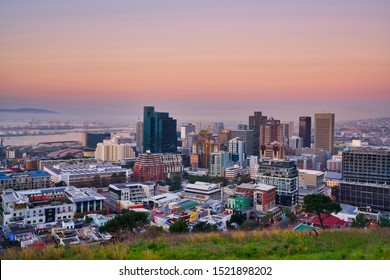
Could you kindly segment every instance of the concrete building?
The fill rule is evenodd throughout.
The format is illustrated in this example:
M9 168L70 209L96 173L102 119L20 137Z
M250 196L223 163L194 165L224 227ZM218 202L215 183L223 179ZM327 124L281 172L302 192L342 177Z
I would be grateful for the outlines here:
M285 146L289 146L289 140L294 134L294 122L292 121L281 121L280 124L282 127L282 132L284 140L283 143Z
M327 160L327 170L333 172L338 172L342 173L342 156L336 155L335 154L332 158L332 159Z
M224 123L220 122L215 122L214 125L214 132L217 134L223 131L224 129Z
M211 154L210 165L210 176L224 177L224 169L230 167L234 165L234 162L230 160L230 155L229 153L224 151L220 151L220 152Z
M263 184L260 183L255 185L253 200L253 204L256 211L262 212L266 212L271 209L275 207L276 194L277 188L274 186Z
M249 116L249 129L254 131L253 132L253 155L258 156L260 155L260 129L261 125L264 125L267 120L267 116L262 116L262 112L256 111L253 116Z
M283 143L274 141L273 143L262 145L260 149L260 157L263 158L282 159L286 158L285 157L285 148Z
M11 223L17 223L25 225L34 225L48 223L54 223L63 220L73 219L75 213L87 213L101 210L103 206L104 197L93 190L89 188L78 189L74 187L61 187L36 190L16 191L6 191L1 194L3 210L3 225L8 225Z
M311 148L311 117L307 116L302 116L300 117L299 118L299 137L303 139L303 147Z
M44 171L50 174L51 179L54 183L58 183L63 180L67 186L86 187L96 187L107 186L111 183L127 182L131 176L132 172L130 169L126 169L119 166L116 166L104 164L99 165L89 164L84 165L57 165L44 167Z
M303 146L303 139L299 137L295 136L291 136L293 137L289 138L289 147L293 149L301 149Z
M136 149L137 153L142 153L143 151L143 128L144 124L138 119L137 123L136 124Z
M133 204L131 205L141 204L144 199L149 198L155 196L156 191L155 190L155 183L151 182L147 182L143 183L134 183L112 184L109 185L109 198L107 202L110 208L114 209L119 212L123 207L119 206L130 202Z
M103 143L98 143L95 154L95 159L105 162L113 162L113 163L121 161L121 160L135 158L135 154L131 145L126 143L119 144L119 138L115 134L112 139L108 140L103 140Z
M163 194L154 196L149 198L146 198L142 200L142 203L146 209L156 209L165 205L168 206L169 203L175 202L180 200L181 199L178 195L170 193L166 193L168 194Z
M254 154L253 150L254 140L254 132L253 130L249 130L245 129L247 130L231 130L230 135L231 138L228 140L230 140L237 137L241 139L241 140L245 142L245 154L248 155L252 155Z
M246 144L244 141L237 137L236 137L228 141L228 150L231 156L231 160L236 164L244 168L246 167Z
M3 191L7 189L11 189L15 191L27 190L32 189L39 189L48 188L54 186L53 182L51 180L51 175L43 171L38 170L34 171L19 172L5 171L0 171L0 191Z
M194 200L199 202L202 203L206 202L208 199L221 200L222 196L221 195L221 187L217 184L208 183L202 182L198 182L198 181L193 184L190 183L186 185L183 194L181 198Z
M244 194L234 194L228 198L227 205L227 207L226 208L238 211L245 211L251 208L251 199L248 195Z
M290 207L294 207L298 202L298 171L296 165L294 161L284 160L267 159L263 159L260 163L258 175L256 179L257 183L260 183L277 187L276 204L283 206Z
M323 149L329 153L333 154L334 148L334 138L335 118L335 114L331 113L316 113L314 122L314 147Z
M343 179L340 183L340 193L339 202L349 204L356 206L366 207L368 206L374 210L385 211L390 211L390 149L378 148L354 148L354 149L343 151L342 167L343 171Z
M325 188L325 172L311 170L299 169L298 175L299 177L299 188L298 193L299 203L303 204L304 197L309 194L324 194Z

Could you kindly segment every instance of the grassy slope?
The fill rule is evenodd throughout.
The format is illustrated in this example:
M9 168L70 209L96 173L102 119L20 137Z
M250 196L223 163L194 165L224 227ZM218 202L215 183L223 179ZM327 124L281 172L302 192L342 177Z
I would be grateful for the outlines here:
M306 233L295 233L291 231L268 231L246 232L239 231L226 233L211 233L179 235L171 235L163 234L154 238L144 238L140 240L94 247L85 246L59 247L53 247L40 251L27 248L22 250L8 250L1 258L6 259L142 259L183 259L187 260L194 259L299 259L303 260L310 259L390 259L390 229L364 231L354 230L321 231L318 237L310 236Z

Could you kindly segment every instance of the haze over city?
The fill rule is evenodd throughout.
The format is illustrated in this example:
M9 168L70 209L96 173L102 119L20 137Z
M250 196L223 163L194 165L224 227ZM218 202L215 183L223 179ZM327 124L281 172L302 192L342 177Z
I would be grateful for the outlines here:
M336 113L337 120L371 118L389 116L390 90L390 40L388 33L390 22L390 5L388 1L218 1L166 1L162 2L130 1L41 1L3 1L0 6L0 91L2 108L36 107L57 110L65 118L71 114L73 118L135 121L145 105L156 105L163 111L168 111L180 121L196 120L245 121L252 111L261 110L270 116L295 121L299 115L323 111Z

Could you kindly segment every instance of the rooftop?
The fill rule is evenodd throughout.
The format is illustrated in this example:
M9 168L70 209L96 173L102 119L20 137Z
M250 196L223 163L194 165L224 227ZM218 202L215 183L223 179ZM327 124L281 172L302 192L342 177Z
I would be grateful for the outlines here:
M314 175L320 176L318 175L324 175L325 173L321 171L314 170L302 169L297 170L300 172L298 173L304 173Z
M247 189L250 190L254 190L256 186L255 184L244 183L242 184L237 186L237 188Z
M14 178L23 178L21 177L30 178L36 178L51 177L49 176L51 175L46 172L39 170L36 170L32 171L19 172L7 171L0 171L0 180L10 180Z
M261 183L259 183L255 185L256 189L255 187L256 190L267 191L274 189L276 189L276 187L274 186L269 185Z

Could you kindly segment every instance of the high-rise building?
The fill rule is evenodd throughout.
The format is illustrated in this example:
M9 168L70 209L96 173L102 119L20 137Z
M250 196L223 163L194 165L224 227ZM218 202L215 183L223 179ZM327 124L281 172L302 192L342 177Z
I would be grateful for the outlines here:
M242 167L246 167L246 155L245 150L246 142L237 137L236 137L232 139L231 139L228 144L228 150L231 156L232 161L236 163Z
M340 202L363 207L369 206L374 209L382 211L390 211L390 149L370 148L352 148L354 149L344 151L342 158L343 179L340 184L340 191L339 198Z
M311 117L307 116L303 116L299 117L299 137L303 139L303 147L307 147L310 148L311 144Z
M334 147L334 136L335 118L335 114L331 113L315 113L314 136L314 144L315 148L322 148L328 152L333 153Z
M169 116L169 114L164 112L155 112L154 107L150 106L145 106L144 109L143 144L143 148L144 152L149 151L152 153L177 153L177 145L176 124L176 120Z
M246 155L253 155L253 149L254 135L254 131L252 130L231 130L231 138L239 137L241 140L245 141L245 151Z
M233 166L234 162L230 160L230 156L228 152L223 151L219 151L221 152L211 154L210 165L210 175L213 176L220 176L218 177L224 176L224 170L225 168Z
M136 126L136 150L139 154L140 153L143 151L143 122L142 122L138 119Z
M117 162L126 159L135 158L135 154L133 150L133 149L129 143L125 143L119 144L119 138L115 135L112 139L108 140L103 140L103 143L98 143L97 146L95 153L95 158L102 161L109 162Z
M283 144L284 142L283 128L280 123L280 120L276 120L271 117L260 125L259 142L260 140L260 149L262 149L262 146L268 145L275 141Z
M190 133L195 133L195 125L191 123L182 123L180 133L181 131L180 138L185 140Z
M301 149L303 145L303 139L299 137L295 136L292 136L289 140L289 147L293 149Z
M253 132L253 155L258 156L260 155L260 126L266 122L267 120L267 116L263 116L261 112L256 112L255 111L253 116L249 116L249 129L254 131Z
M102 141L111 138L111 133L107 132L84 132L83 135L83 145L87 148L96 149L98 143L104 142Z
M276 204L283 206L292 207L298 203L298 172L297 167L294 161L286 160L264 159L260 161L258 175L256 178L257 183L265 184L277 187L276 200Z
M283 142L285 146L288 146L288 140L293 136L294 132L294 122L292 121L282 121L280 124L282 127L284 142Z

